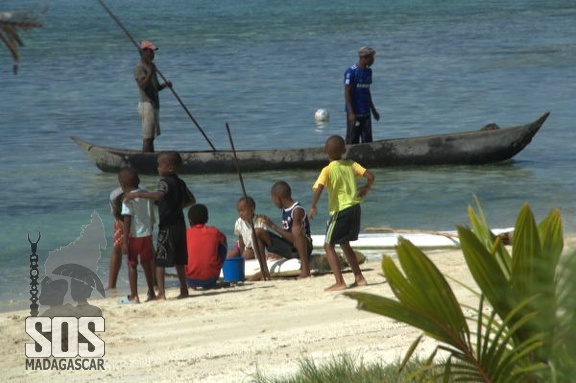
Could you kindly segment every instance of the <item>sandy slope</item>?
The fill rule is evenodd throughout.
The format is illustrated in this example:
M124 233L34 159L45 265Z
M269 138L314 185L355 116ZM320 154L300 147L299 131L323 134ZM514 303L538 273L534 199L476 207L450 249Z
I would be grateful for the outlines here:
M29 312L4 313L0 317L0 329L4 345L0 352L0 382L32 381L53 382L114 380L125 382L153 381L158 382L188 381L193 382L248 382L258 368L269 374L276 375L295 372L302 357L311 357L320 363L343 352L353 355L364 361L392 361L401 357L410 343L419 335L418 331L380 316L357 310L355 301L334 292L326 293L322 290L333 283L333 275L323 275L301 281L291 280L279 280L246 283L242 286L193 293L190 299L145 303L138 305L117 305L118 296L90 302L102 308L107 330L99 335L105 342L104 371L31 371L25 369L24 344L31 341L24 329L24 321ZM459 250L429 253L432 259L446 275L466 283L472 283ZM356 290L391 296L390 290L382 275L379 262L370 262L362 266L371 285ZM452 283L459 297L469 303L474 298L470 292ZM430 350L435 346L430 340L420 345L420 351ZM175 287L169 290L169 299L179 294ZM352 274L344 274L347 281L352 283Z

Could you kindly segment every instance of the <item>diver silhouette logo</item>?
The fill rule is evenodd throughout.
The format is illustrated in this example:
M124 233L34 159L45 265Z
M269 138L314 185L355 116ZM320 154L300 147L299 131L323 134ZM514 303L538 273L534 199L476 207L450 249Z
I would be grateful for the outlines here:
M81 236L68 246L51 252L45 264L46 274L40 282L40 293L38 297L38 263L39 257L36 253L40 235L35 243L29 240L33 252L30 256L31 300L31 316L27 318L25 324L26 332L35 343L26 343L25 349L27 358L101 358L105 354L105 342L96 334L105 330L105 322L100 308L88 302L94 293L105 298L105 292L102 282L95 271L100 254L102 238L105 244L103 224L99 216L94 211L91 224L84 227ZM27 362L26 366L32 369L44 369L39 359L37 364ZM71 363L71 369L88 369L82 363ZM103 369L103 361L99 360L99 368L90 369ZM77 364L79 368L73 368Z

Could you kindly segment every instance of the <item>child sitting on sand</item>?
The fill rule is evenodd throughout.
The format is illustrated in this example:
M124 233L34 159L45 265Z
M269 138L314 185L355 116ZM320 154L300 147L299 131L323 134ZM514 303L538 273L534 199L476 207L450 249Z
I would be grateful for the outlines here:
M337 135L332 135L325 143L324 151L327 155L330 163L323 168L313 187L313 198L309 213L309 219L312 219L317 212L316 206L324 188L328 189L328 206L330 217L327 226L324 247L328 262L336 280L335 284L326 289L327 291L342 290L347 288L339 264L334 245L339 244L345 255L348 263L354 273L355 279L354 287L368 284L361 271L354 252L350 245L350 241L357 240L360 229L361 214L360 203L362 198L367 195L374 181L373 174L354 161L342 158L346 151L345 139ZM357 191L356 177L363 177L367 179L367 183Z
M204 288L214 287L219 278L220 274L226 255L227 250L226 237L218 228L206 225L208 221L208 210L206 206L201 204L193 204L188 211L188 217L190 226L187 230L186 235L188 255L188 262L185 268L188 285L193 288L203 287Z
M291 189L288 183L284 181L278 181L271 187L271 199L275 206L281 209L282 218L282 227L278 226L268 216L261 216L267 226L274 230L274 232L266 230L257 230L257 236L264 244L268 252L276 254L288 259L293 258L299 258L301 263L301 271L298 278L306 278L310 276L309 258L312 251L312 244L310 226L305 209L297 202L292 199L292 194Z
M256 232L260 229L267 229L263 219L255 214L256 204L253 198L249 196L239 198L236 205L239 216L235 223L234 230L234 234L238 236L238 243L228 252L227 257L235 257L242 256L248 259L255 259L255 252L252 238L253 236L252 228L250 225L251 222ZM265 254L265 249L264 244L258 240L256 242L258 252L263 255Z
M129 273L130 295L119 300L119 303L125 304L132 303L140 303L137 288L137 272L136 268L139 262L143 268L148 289L147 296L147 301L155 299L153 272L153 255L154 251L153 246L152 234L154 222L154 213L152 201L144 198L135 198L123 201L121 213L123 220L125 231L123 238L122 249L122 254L126 255ZM125 195L132 193L146 192L146 190L139 187L139 178L136 172L133 168L123 168L118 175L119 182Z

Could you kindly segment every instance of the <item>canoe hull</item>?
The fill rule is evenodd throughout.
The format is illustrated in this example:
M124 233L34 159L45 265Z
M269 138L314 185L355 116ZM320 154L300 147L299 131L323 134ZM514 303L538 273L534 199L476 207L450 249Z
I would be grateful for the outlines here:
M500 162L510 159L527 146L550 114L546 113L530 124L494 130L478 131L398 139L381 140L370 143L348 146L347 157L357 161L366 167L374 168L394 166L449 165L468 165ZM325 165L327 161L322 146L316 148L264 150L241 150L236 152L240 168L243 172L274 170L317 169ZM70 137L85 153L91 162L104 172L118 172L122 167L129 166L135 168L140 174L157 174L156 154L139 151L99 146L88 143L77 137ZM182 174L236 173L233 151L227 150L221 151L206 151L180 152L183 159Z

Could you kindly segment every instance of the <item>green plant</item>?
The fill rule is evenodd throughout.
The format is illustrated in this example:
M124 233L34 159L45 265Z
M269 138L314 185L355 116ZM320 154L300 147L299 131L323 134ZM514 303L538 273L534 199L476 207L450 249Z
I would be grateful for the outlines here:
M307 357L299 361L299 371L292 376L272 377L266 376L263 372L259 371L253 376L251 381L258 383L348 383L352 382L357 383L393 383L408 382L407 377L414 372L422 368L423 362L419 360L410 361L400 372L399 370L400 361L387 365L383 365L379 363L366 364L360 359L351 356L347 354L341 354L334 357L326 363L319 365L311 358Z
M469 269L480 291L478 307L466 307L459 303L446 279L429 258L409 241L401 239L397 248L398 261L402 271L391 257L385 256L382 262L382 269L397 300L360 292L347 292L346 295L357 300L359 309L383 315L421 329L425 334L437 340L439 345L429 358L431 364L438 350L447 351L448 357L440 363L443 368L439 374L459 381L502 382L565 382L574 376L574 318L576 310L574 292L576 273L573 253L565 256L569 268L559 268L563 246L563 233L560 212L554 209L538 226L528 205L524 205L519 214L514 229L514 243L511 253L490 230L479 206L479 215L470 206L469 213L471 228L458 227L461 248ZM407 352L405 362L412 356L420 337ZM474 314L466 316L462 307L470 308Z

